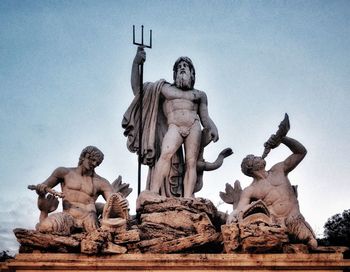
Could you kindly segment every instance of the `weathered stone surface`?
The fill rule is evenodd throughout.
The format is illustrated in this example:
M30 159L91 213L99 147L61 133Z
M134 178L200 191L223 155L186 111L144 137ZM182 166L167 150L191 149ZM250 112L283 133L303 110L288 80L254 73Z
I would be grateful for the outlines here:
M208 243L217 242L221 242L221 234L217 230L213 222L221 220L215 207L210 201L203 199L177 198L168 198L160 197L154 198L154 195L142 193L140 196L143 200L139 202L140 222L139 226L142 241L136 244L141 252L166 253L190 251Z
M191 232L189 233L195 232L194 225L193 223L198 221L198 218L202 217L197 215L190 212L184 211L168 211L164 212L158 212L147 214L145 214L141 215L141 220L144 225L144 223L163 224L174 229L181 229L185 232Z
M150 246L147 250L147 252L152 253L170 253L179 252L204 245L211 242L218 241L220 240L221 234L219 233L211 233L213 234L207 233L208 234L201 233L203 234L198 234L187 237L177 239L156 244L157 245Z
M81 241L81 252L87 254L97 254L101 252L104 244L109 242L107 241L109 234L107 231L98 230L91 232Z
M289 242L288 236L286 233L286 229L278 225L272 225L270 226L263 223L252 223L248 224L236 223L235 224L223 225L221 228L223 237L225 253L230 253L238 252L249 253L257 253L280 252L284 252L284 245ZM292 252L292 248L290 248L287 253Z
M219 252L222 245L218 246L221 242L221 234L217 230L218 226L222 223L222 217L217 211L215 207L210 201L203 199L166 198L160 197L155 199L146 197L143 201L139 211L144 212L138 216L139 221L134 218L130 220L116 217L108 217L112 221L112 228L109 224L110 220L100 228L93 231L67 235L60 233L42 233L37 231L20 229L14 231L21 245L21 252L33 252L37 251L48 252L79 252L90 255L99 254L113 254L151 252L171 253L174 252L194 252L198 249L202 249L213 244L220 249L209 249L209 252ZM118 202L111 199L111 207Z
M112 253L126 253L127 249L125 246L130 245L131 249L135 243L140 241L140 237L139 230L132 230L116 233L101 229L88 233L73 234L69 236L65 236L58 234L47 234L32 230L20 229L15 229L14 232L18 240L21 245L20 252L27 252L27 253L39 250L43 252L60 252L64 253L73 252L71 253L81 252L87 254Z
M286 244L284 245L283 246L283 253L309 253L309 251L307 245L303 244Z
M185 271L189 272L208 271L342 271L350 268L350 259L343 259L342 254L303 254L298 254L146 254L128 254L104 256L89 256L82 254L18 254L14 260L11 260L4 264L0 264L1 271L64 271Z
M132 230L128 231L122 232L116 234L113 242L116 244L120 244L131 243L140 241L140 235L139 230Z
M195 231L191 232L191 233L184 231L180 229L175 229L168 226L164 224L156 224L148 222L144 223L141 223L139 226L141 233L141 239L143 240L147 240L157 238L164 238L165 240L169 240L176 239L182 237L186 237L186 236L195 234Z
M215 229L207 215L205 213L195 214L191 212L185 211L168 211L170 212L156 213L146 214L141 216L142 223L139 228L143 231L143 237L161 237L167 237L170 239L174 239L202 233L209 231L215 232Z
M237 251L240 245L239 229L238 224L232 224L228 225L222 225L221 228L222 236L224 244L224 248L226 253L233 253Z
M239 225L240 236L242 248L242 252L251 253L281 252L282 250L283 244L289 242L288 236L286 233L286 229L278 225L272 226L262 224L258 225L252 224L247 225Z
M140 193L140 198L142 198L142 202L139 202L140 206L138 210L139 213L144 214L159 212L174 211L182 211L183 210L195 213L201 212L205 212L209 217L213 218L217 216L217 209L210 200L202 198L174 198L154 197L154 194L148 194L147 191Z
M14 229L14 233L18 241L21 245L23 251L30 250L30 248L35 249L50 251L65 252L76 252L79 250L80 242L83 236L84 235L78 234L67 236L41 233L37 231L18 228Z
M103 254L104 253L111 254L123 254L127 252L127 248L119 245L113 244L112 242L108 242L105 248L102 249Z

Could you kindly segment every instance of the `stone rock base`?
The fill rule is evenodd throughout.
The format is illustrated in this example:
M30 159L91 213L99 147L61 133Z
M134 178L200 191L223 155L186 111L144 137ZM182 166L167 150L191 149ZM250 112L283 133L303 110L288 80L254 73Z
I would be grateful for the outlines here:
M82 253L90 255L102 254L147 253L221 253L223 249L220 227L223 221L214 205L209 200L198 198L199 199L185 198L166 198L155 195L148 192L143 192L139 198L138 217L128 221L123 228L106 228L106 225L90 233L78 233L68 236L57 233L42 233L34 230L16 229L14 231L18 241L21 244L19 253L31 253L35 252L48 253Z
M140 231L141 242L136 244L141 253L147 253L211 253L222 252L221 237L221 233L218 226L223 223L215 206L209 200L198 198L194 199L190 198L166 198L154 195L146 190L140 194L138 201L139 225L137 226Z
M191 272L200 271L293 271L342 271L350 268L350 259L344 259L341 253L326 254L128 254L104 256L89 256L82 254L68 254L50 253L42 254L38 253L26 254L17 254L15 259L0 264L0 270L4 272L17 272L24 271L28 272L41 271L104 271L187 271Z
M288 243L289 241L285 228L277 225L267 225L263 223L257 224L251 223L249 224L235 223L228 225L222 225L221 228L223 237L225 252L228 253L235 253L239 252L244 253L280 253L284 252L284 245ZM291 248L287 253L293 252Z
M101 229L99 229L90 233L79 233L67 236L56 234L50 234L42 233L34 230L18 229L13 230L18 241L21 245L19 251L21 253L43 252L44 253L48 252L71 253L100 254L109 254L113 253L117 254L126 253L128 250L127 246L132 247L135 243L140 241L139 230L125 230L122 232L111 232Z

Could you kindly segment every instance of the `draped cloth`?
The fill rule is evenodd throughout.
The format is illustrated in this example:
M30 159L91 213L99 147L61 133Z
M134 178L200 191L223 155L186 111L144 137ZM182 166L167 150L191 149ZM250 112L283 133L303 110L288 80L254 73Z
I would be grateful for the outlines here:
M147 184L146 188L149 189L153 174L155 165L161 153L161 144L168 127L167 120L163 113L161 97L161 91L164 84L169 84L164 80L160 80L154 83L148 82L144 83L143 88L144 94L143 98L142 121L142 127L143 131L142 136L142 141L141 160L142 164L150 166L147 179ZM132 102L123 117L122 123L122 127L124 130L124 134L127 138L127 146L130 151L140 153L139 140L140 105L139 103L140 95L138 92L135 96ZM181 147L172 158L170 172L163 184L161 190L161 195L168 196L183 196L183 184L184 162L182 147Z

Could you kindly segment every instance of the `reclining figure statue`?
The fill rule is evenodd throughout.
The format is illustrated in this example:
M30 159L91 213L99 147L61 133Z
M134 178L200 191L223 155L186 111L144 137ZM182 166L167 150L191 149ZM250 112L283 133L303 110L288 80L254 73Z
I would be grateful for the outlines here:
M127 186L121 186L121 176L112 185L105 179L95 173L95 168L102 163L104 155L99 149L93 146L87 146L81 153L79 160L78 166L69 168L65 167L58 167L42 184L28 186L29 189L35 190L38 194L38 207L41 212L39 222L36 227L37 231L48 233L58 233L68 235L76 231L80 231L91 232L99 228L98 216L103 213L102 222L108 223L110 217L128 219L128 203L125 197L132 191ZM57 209L59 202L57 197L63 198L63 212L49 214ZM101 203L96 203L97 198L101 195L107 202L106 206ZM56 192L53 188L60 183L62 192Z
M253 178L252 183L242 191L237 180L235 184L235 188L226 185L226 194L221 192L221 197L225 202L233 204L234 209L227 219L227 225L244 220L248 215L252 215L253 209L263 211L264 214L271 218L272 222L277 224L286 228L288 236L297 241L303 242L313 249L317 248L317 242L313 231L300 212L297 196L296 186L292 186L288 178L288 173L292 171L303 159L307 152L304 146L296 140L286 136L289 129L289 119L287 114L276 134L271 136L269 140L265 143L265 151L262 157L251 155L246 156L243 160L241 166L242 172L246 175ZM266 163L264 159L270 150L276 148L281 143L288 147L294 153L283 161L276 164L268 171L265 170Z

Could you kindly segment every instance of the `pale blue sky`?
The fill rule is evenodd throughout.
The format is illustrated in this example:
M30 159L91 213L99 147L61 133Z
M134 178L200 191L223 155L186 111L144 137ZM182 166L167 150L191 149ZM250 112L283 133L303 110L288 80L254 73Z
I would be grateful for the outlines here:
M96 171L112 182L119 174L137 191L137 157L126 149L126 142L121 126L122 116L133 97L130 85L130 68L136 49L132 44L132 24L153 29L153 48L147 51L144 79L153 81L163 78L172 81L172 65L179 55L188 55L196 67L196 87L208 93L209 113L219 129L220 141L209 146L205 154L206 159L213 160L221 149L231 146L236 154L227 159L221 169L211 173L205 173L204 189L196 195L209 198L216 204L220 203L219 192L225 189L225 183L239 179L244 187L250 184L250 179L240 173L240 162L245 155L252 153L259 155L263 152L263 144L276 129L285 112L290 114L291 128L289 135L301 141L309 151L307 157L290 175L291 183L299 185L299 200L302 212L317 234L321 234L327 218L350 207L349 161L350 61L350 1L344 1L6 1L2 0L0 6L0 115L2 127L0 137L1 149L0 170L0 249L16 250L17 246L11 230L16 227L34 228L38 218L35 193L25 189L27 185L42 182L57 166L76 166L81 149L88 145L97 145L105 154L105 161ZM290 155L286 147L271 151L267 159L268 167ZM133 211L135 206L136 191L129 199ZM232 207L221 205L221 210L230 212Z

